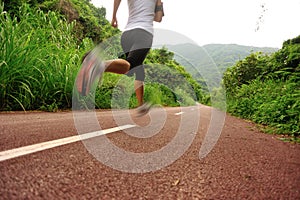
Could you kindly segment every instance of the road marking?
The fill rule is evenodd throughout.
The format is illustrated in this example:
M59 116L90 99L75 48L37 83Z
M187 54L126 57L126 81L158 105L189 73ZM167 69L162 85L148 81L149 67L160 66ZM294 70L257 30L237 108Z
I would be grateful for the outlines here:
M185 112L177 112L179 113L175 113L175 115L181 115Z
M13 149L0 152L0 162L3 161L14 158L26 155L40 151L68 144L80 141L107 134L131 128L137 126L135 125L124 125L122 126L108 129L104 130L97 131L79 135L69 137L55 140L36 144L18 148Z

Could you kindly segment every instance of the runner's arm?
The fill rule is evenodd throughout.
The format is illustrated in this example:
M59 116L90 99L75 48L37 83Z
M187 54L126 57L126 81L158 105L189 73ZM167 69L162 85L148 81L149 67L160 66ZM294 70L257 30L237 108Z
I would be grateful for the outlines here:
M160 1L162 0L157 0L156 4L155 11L154 21L159 22L163 21L162 20L163 15L164 17L163 2Z
M118 27L117 14L118 9L121 2L121 0L114 0L113 14L111 24L114 28L117 28Z

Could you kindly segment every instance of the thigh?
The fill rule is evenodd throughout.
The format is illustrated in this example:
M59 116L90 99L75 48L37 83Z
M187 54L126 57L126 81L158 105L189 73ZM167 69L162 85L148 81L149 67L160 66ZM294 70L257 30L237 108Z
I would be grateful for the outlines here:
M134 30L125 31L122 35L121 39L121 43L123 50L126 55L126 60L131 64L130 68L133 68L142 64L146 57L152 45L153 38L152 34L147 32L147 31L140 29L132 29Z
M142 65L150 49L138 49L136 50L130 51L128 54L126 59L130 64L131 65L130 68L131 69L140 65Z

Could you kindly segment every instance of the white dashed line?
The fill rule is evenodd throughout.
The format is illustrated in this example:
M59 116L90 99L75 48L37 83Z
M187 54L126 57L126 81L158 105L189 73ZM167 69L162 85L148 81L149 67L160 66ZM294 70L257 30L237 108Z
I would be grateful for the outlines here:
M185 112L177 112L179 113L175 113L175 115L181 115Z
M22 156L52 148L80 141L80 140L84 140L103 135L127 129L134 127L136 126L134 125L126 125L118 127L97 131L79 135L69 137L55 140L36 144L18 148L13 149L0 152L0 161L4 161L10 159Z

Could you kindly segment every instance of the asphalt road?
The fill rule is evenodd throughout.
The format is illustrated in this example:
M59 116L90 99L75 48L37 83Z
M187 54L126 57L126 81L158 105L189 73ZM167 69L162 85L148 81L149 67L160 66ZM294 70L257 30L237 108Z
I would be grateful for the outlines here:
M216 127L212 118L212 108L199 105L198 107L178 108L154 108L150 116L135 117L132 110L129 114L125 111L114 113L109 110L96 111L95 115L102 130L97 132L97 125L90 123L89 116L82 121L71 112L46 113L40 112L32 112L0 113L0 199L155 199L300 199L300 145L283 142L274 136L261 133L252 123L227 115L220 137L215 136L217 144L211 143L212 149L207 155L200 159L199 152L205 141L209 127ZM37 144L46 149L26 154L24 147ZM14 156L14 152L18 150L26 155ZM46 146L49 141L54 142L57 146ZM81 141L89 132L93 134ZM121 126L125 130L118 130ZM64 144L65 140L70 143ZM83 134L78 135L78 131Z

